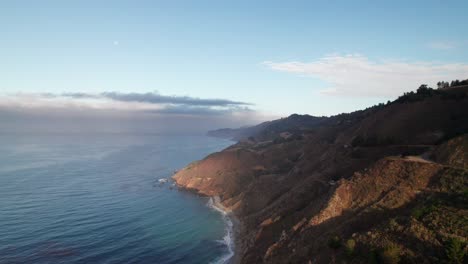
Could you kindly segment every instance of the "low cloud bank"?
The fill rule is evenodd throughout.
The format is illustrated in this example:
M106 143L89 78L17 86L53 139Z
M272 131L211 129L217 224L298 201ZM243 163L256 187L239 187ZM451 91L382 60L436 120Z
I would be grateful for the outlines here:
M51 94L43 94L44 96L55 97L66 97L82 99L86 98L99 99L105 98L123 102L141 102L155 104L172 104L192 106L202 106L206 107L213 106L223 107L240 106L248 106L253 104L242 102L223 99L204 99L186 96L172 96L162 95L156 92L148 93L131 93L109 92L104 92L99 94L77 93L63 93L59 95Z
M107 92L98 94L76 93L50 94L51 93L37 94L20 93L11 95L0 95L0 133L33 133L70 132L77 133L81 132L144 133L203 134L208 130L223 127L234 127L258 123L269 118L250 108L252 104L222 99L205 99L182 96L167 96L154 93L128 93Z

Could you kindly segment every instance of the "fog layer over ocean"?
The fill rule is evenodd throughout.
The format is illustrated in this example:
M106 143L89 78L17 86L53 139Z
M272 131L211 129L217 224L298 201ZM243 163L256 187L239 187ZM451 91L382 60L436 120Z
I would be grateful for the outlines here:
M231 253L223 241L226 226L222 215L207 206L208 199L183 191L169 188L172 183L158 184L157 179L171 176L173 171L212 152L220 150L233 143L226 140L197 136L166 136L144 135L101 134L94 135L0 135L0 263L205 263L216 262Z

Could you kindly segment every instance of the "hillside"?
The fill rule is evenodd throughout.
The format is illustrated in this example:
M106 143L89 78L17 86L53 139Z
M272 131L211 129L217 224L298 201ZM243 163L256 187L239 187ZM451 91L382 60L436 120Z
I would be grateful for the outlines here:
M312 128L318 126L329 119L325 117L317 117L306 115L300 115L294 114L289 117L267 122L265 122L255 126L232 129L227 128L210 131L207 133L209 136L232 139L240 141L241 140L245 140L249 138L254 138L257 140L264 140L273 139L278 136L282 132L287 131L290 133L300 133L302 130Z
M462 86L441 90L434 90L423 87L416 93L405 94L397 100L360 111L330 117L292 116L260 125L235 135L241 141L233 146L191 164L177 173L174 178L179 185L205 195L219 196L223 205L232 210L241 222L238 253L240 263L414 263L455 262L467 251L468 227L468 134L468 88Z

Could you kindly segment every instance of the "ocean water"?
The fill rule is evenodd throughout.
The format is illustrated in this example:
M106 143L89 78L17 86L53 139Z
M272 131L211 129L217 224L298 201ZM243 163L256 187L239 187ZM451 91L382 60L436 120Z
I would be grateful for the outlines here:
M229 241L226 236L226 219L218 212L207 206L208 199L171 187L172 182L160 185L156 179L170 177L175 170L212 152L221 150L233 142L201 136L167 136L145 135L101 134L94 135L0 135L0 263L220 263L230 255Z

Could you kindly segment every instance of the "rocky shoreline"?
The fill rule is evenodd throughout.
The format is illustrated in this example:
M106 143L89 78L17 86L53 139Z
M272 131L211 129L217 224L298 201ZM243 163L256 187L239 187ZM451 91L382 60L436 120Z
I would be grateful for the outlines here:
M240 232L241 223L239 219L230 208L228 208L221 203L219 196L210 197L211 205L214 209L220 211L223 215L229 219L228 225L230 225L229 230L227 231L230 238L232 244L228 245L233 255L227 259L222 263L231 264L236 264L240 263L240 257L239 250L241 249Z
M228 219L227 225L228 225L227 235L229 240L231 244L227 242L229 250L232 251L232 256L229 256L229 258L222 260L221 264L236 264L241 263L241 257L240 252L242 251L243 245L242 241L240 240L242 227L242 223L237 215L230 208L223 205L218 195L209 196L203 193L199 189L187 187L187 186L179 183L174 179L178 188L195 194L205 196L210 198L208 206L219 212Z

